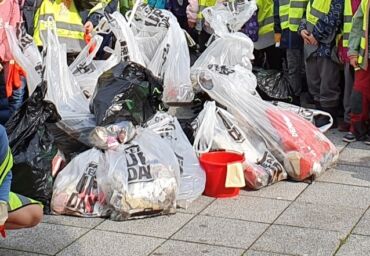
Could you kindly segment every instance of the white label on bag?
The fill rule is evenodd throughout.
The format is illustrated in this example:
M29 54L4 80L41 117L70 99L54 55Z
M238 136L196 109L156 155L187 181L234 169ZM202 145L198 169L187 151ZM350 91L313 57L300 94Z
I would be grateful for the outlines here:
M150 171L150 165L148 165L147 166L145 157L142 151L141 150L139 145L133 145L125 149L128 171L128 184L139 182L149 182L154 180Z

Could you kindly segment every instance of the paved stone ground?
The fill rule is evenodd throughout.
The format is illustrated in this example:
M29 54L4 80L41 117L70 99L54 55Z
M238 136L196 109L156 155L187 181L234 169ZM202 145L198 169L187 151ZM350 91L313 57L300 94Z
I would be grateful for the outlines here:
M175 215L119 223L101 219L87 219L59 216L46 216L41 224L35 229L9 232L7 240L0 240L0 255L13 256L57 255L62 256L100 256L131 255L135 256L146 255L158 256L171 255L211 255L222 256L235 255L258 256L297 255L370 255L370 148L360 143L345 144L341 142L341 134L335 131L327 134L341 151L340 160L336 167L328 171L312 184L282 182L256 192L242 191L240 196L235 199L216 200L208 197L201 197L187 211L181 210Z

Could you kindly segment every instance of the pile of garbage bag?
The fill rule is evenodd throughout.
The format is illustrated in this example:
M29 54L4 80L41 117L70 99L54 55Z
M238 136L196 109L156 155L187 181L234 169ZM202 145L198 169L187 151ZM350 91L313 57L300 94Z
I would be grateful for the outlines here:
M282 78L275 74L263 72L256 76L252 71L253 43L249 37L239 31L257 9L254 1L246 1L225 2L203 9L204 20L213 32L208 47L191 67L186 35L170 12L139 3L126 17L117 12L105 15L90 42L68 67L65 46L58 41L54 20L48 20L43 52L39 53L31 37L24 33L16 35L14 27L6 26L6 33L15 59L26 72L30 97L8 122L6 126L15 161L13 190L40 201L45 205L46 212L86 217L103 217L119 221L175 213L178 207L186 208L203 193L208 179L199 161L199 157L207 152L223 150L244 154L243 171L247 189L260 189L283 180L305 181L316 178L337 161L338 151L323 133L329 129L331 124L318 128L313 125L315 115L330 115L324 112L297 107L287 103L265 101L259 92L262 82L270 86L263 86L274 100L284 100L290 93L280 86ZM106 47L107 59L97 61L95 57L102 42L101 33L112 33L115 39L112 48ZM171 112L168 107L175 105L193 112L195 118L188 119L185 126L175 115L181 111ZM189 130L195 142L189 141ZM201 94L207 96L197 98Z

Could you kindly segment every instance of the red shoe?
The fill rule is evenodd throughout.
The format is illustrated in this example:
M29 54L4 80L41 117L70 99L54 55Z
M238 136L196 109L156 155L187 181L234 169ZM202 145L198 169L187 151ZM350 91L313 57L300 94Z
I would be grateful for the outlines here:
M343 132L349 132L350 130L350 123L342 122L338 127L338 131Z

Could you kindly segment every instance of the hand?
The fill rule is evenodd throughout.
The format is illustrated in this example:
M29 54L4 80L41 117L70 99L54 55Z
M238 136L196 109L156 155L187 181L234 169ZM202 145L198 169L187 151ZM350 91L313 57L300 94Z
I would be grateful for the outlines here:
M314 36L311 34L308 36L308 39L311 45L318 45L318 43Z
M358 56L349 56L350 58L350 63L355 69L359 67L358 62Z
M86 34L90 34L93 30L93 25L91 21L89 21L85 23L84 28Z
M274 35L274 39L275 43L279 43L281 40L281 33L275 33Z
M310 44L309 38L310 34L307 30L302 30L300 34L301 34L301 36L303 39L305 44Z

